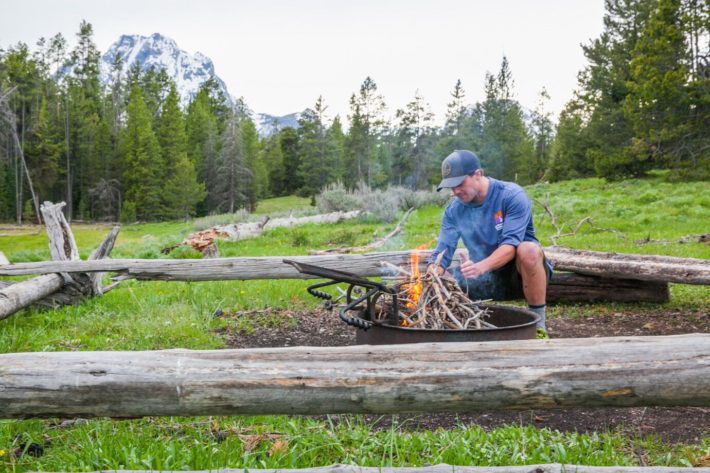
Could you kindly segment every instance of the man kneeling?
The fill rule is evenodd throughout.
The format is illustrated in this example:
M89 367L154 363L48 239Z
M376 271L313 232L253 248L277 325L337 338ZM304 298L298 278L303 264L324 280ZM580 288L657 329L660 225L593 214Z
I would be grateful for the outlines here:
M455 198L445 210L437 246L430 259L430 264L434 264L443 251L438 272L443 273L450 265L459 240L462 240L469 253L469 258L464 258L459 270L460 283L471 299L486 299L503 300L524 297L530 309L541 317L537 325L539 336L546 337L545 313L547 282L552 273L552 266L545 258L542 248L534 233L531 202L524 190L517 184L498 180L484 176L478 157L472 151L456 150L442 161L442 180L437 189L450 188Z

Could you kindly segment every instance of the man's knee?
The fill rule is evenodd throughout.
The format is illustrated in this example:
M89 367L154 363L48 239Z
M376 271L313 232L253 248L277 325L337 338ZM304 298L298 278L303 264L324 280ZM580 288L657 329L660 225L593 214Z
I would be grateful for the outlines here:
M522 242L516 249L516 266L520 269L533 269L538 268L543 265L544 255L542 249L538 244L531 242Z

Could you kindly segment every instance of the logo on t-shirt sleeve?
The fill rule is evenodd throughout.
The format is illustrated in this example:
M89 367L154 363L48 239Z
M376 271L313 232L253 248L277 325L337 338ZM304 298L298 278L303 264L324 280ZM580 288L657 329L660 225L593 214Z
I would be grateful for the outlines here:
M495 215L495 227L497 231L501 230L503 226L503 215L501 210L498 210Z

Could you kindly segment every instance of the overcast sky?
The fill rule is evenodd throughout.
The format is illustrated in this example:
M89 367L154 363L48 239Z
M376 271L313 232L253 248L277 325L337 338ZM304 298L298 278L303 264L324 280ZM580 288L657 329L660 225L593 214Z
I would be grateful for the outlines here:
M116 1L94 0L2 0L0 23L0 49L23 41L33 47L39 37L50 37L61 31L73 47L80 22L84 18L93 25L97 47L103 52L122 34L150 35L156 31L175 40L179 47L191 53L198 51L213 59L216 71L234 96L243 96L252 110L281 116L312 106L320 94L324 97L330 115L348 115L348 100L368 75L375 80L391 114L413 98L417 88L441 122L456 79L461 79L469 104L482 99L485 74L498 72L503 54L509 58L518 99L525 107L534 108L541 88L546 87L551 97L549 109L557 114L572 96L578 71L586 64L580 46L602 33L603 0L366 0L362 1L314 0L219 0L209 1L128 0Z

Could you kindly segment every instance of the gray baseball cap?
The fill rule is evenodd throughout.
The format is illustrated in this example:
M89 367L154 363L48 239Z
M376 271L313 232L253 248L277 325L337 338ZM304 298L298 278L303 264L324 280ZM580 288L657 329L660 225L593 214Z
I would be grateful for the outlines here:
M451 188L456 187L464 181L465 177L472 174L481 167L479 158L473 152L466 150L455 150L443 160L441 168L442 176L442 180L436 189L439 191L443 188Z

